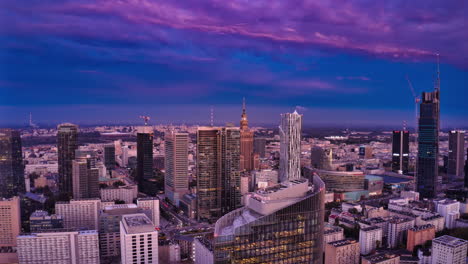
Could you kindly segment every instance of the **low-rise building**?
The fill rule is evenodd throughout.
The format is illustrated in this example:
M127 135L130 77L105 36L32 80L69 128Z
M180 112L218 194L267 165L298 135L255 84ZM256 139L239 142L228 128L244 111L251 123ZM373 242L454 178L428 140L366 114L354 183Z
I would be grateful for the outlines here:
M414 247L418 245L423 245L426 241L431 240L435 238L435 228L434 226L429 224L430 225L416 226L408 230L407 241L407 247L406 247L408 251L413 251Z
M360 254L359 243L355 240L349 239L342 240L331 242L326 245L325 254L325 263L330 264L359 264L360 258Z
M391 254L381 253L380 254L376 254L368 256L363 256L362 259L362 264L400 264L400 256L395 254Z
M325 247L328 243L344 239L344 229L338 226L329 225L325 225L324 230L323 250L325 250Z

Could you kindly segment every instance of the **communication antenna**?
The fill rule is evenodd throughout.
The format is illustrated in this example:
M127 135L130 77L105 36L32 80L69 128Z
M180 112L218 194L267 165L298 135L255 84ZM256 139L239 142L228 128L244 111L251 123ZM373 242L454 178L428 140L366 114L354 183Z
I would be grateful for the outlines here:
M150 117L148 116L139 116L140 118L144 120L145 127L146 125L147 127L148 123L149 119L150 121Z
M211 106L210 113L210 124L212 128L214 125L214 110L213 106Z

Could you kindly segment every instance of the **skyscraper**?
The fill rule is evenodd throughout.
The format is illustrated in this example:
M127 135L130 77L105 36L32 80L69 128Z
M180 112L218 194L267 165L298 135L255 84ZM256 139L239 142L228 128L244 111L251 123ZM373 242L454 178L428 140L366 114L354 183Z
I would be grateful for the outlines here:
M72 161L72 167L73 189L73 199L92 198L100 198L99 185L99 168L92 168L88 159L78 159Z
M0 129L0 198L9 198L18 195L19 192L24 192L25 188L24 167L22 157L22 149L20 133L17 131L10 129Z
M115 168L116 160L115 158L116 152L115 144L104 145L104 163L106 168L109 172L111 171Z
M436 194L438 179L438 167L439 145L440 112L440 82L439 71L436 73L438 74L434 91L422 93L422 101L420 106L418 145L417 172L417 190L420 194L421 198L433 198Z
M179 205L179 201L188 191L188 139L189 137L188 133L177 133L173 130L165 132L165 195L177 206Z
M69 123L66 123L58 125L57 139L58 157L59 187L59 192L66 194L71 195L73 191L72 182L72 162L75 158L75 151L78 147L77 140L78 126Z
M465 141L464 136L465 138L465 131L449 131L449 142L448 165L448 169L447 174L452 176L459 177L463 176L464 164L464 154L465 148L464 150Z
M465 169L464 184L465 188L468 188L468 149L466 150L467 156L467 157L465 161Z
M17 243L17 237L21 230L20 205L20 198L16 196L11 198L7 199L0 197L0 247L16 247Z
M254 132L249 129L248 125L248 121L246 112L245 97L243 103L243 108L240 123L240 139L241 143L240 148L241 158L241 169L244 170L250 171L254 169L254 157L253 153Z
M300 171L301 138L302 116L295 111L294 111L294 113L287 113L281 115L281 123L279 128L280 140L280 154L279 175L280 181L300 179L301 176Z
M254 153L258 154L260 158L265 158L265 156L266 138L261 138L255 137L254 140Z
M405 174L408 173L409 159L409 131L403 130L401 131L393 131L392 150L392 170L393 172Z
M250 194L245 206L223 216L216 222L214 234L214 257L215 263L307 263L322 264L324 220L324 198L325 186L318 176L313 176L313 182L303 178L297 180L287 181L277 186Z
M153 139L154 135L153 128L149 126L139 127L137 134L137 161L136 180L139 184L139 188L141 188L144 180L153 178Z
M217 127L200 127L197 132L197 197L198 201L197 205L198 219L214 221L223 214L240 206L240 132L239 128L233 127L227 127L223 128Z

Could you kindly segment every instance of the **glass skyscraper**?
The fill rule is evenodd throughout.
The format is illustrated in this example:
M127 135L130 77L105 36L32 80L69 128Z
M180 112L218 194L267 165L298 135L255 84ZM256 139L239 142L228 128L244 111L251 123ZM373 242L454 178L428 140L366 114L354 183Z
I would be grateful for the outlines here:
M313 182L303 178L295 180L284 182L278 186L258 191L249 195L246 206L225 215L216 222L214 237L214 258L216 264L239 263L305 263L322 264L322 251L324 220L324 201L325 183L317 176L313 176Z
M77 140L78 130L78 126L73 124L67 123L58 125L57 131L58 162L59 182L59 192L66 194L71 195L73 191L72 182L72 162L75 158L75 151L78 147Z
M398 173L400 172L404 174L408 173L409 159L409 131L404 130L400 131L393 131L392 150L392 171Z
M19 131L8 129L0 129L0 198L10 198L18 195L18 192L25 192L24 166L22 156L22 148L21 139Z
M153 179L153 139L154 135L153 128L149 126L145 126L139 128L137 132L137 159L136 180L141 190L144 180Z

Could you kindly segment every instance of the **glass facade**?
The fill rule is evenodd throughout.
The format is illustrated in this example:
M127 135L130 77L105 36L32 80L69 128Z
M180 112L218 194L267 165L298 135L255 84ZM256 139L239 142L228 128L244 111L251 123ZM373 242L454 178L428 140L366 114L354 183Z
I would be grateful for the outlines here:
M322 264L322 255L324 207L324 198L325 186L319 177L314 176L314 189L308 191L305 197L298 199L294 202L267 215L261 215L247 207L236 210L220 219L216 226L232 223L233 232L226 235L215 231L214 246L214 253L215 263L221 264L234 263L244 264L265 263L311 263ZM256 219L247 223L238 225L239 216L246 214Z
M0 197L9 198L18 195L19 192L24 192L25 190L24 167L22 157L22 150L21 139L19 131L8 129L0 129Z

